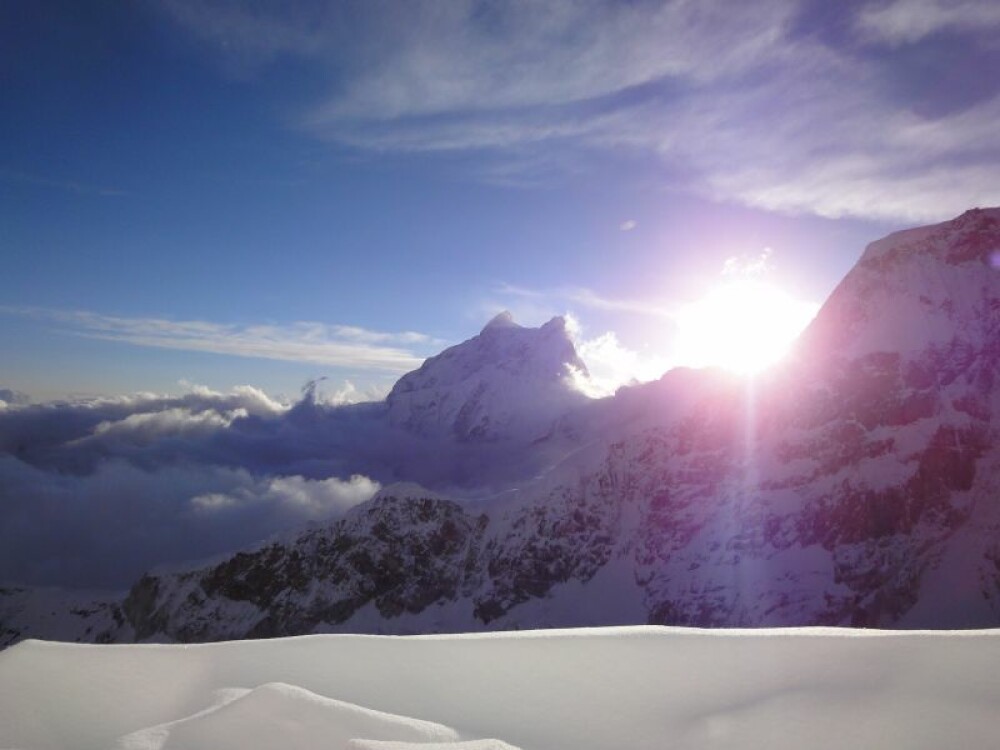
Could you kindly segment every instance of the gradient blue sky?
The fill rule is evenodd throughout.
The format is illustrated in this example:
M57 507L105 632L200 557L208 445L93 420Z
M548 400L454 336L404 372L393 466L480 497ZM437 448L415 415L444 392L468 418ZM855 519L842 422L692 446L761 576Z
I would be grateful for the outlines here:
M568 311L579 323L579 341L607 377L643 376L674 362L675 313L717 283L730 258L752 265L767 251L767 279L802 300L820 302L856 261L866 243L900 227L949 218L974 205L1000 205L1000 3L955 0L699 2L423 2L251 3L175 0L56 2L14 0L0 5L0 385L43 399L78 394L184 390L192 382L223 390L246 382L291 397L307 379L327 375L331 393L353 384L355 396L380 393L423 358L476 333L492 314L507 307L526 325Z

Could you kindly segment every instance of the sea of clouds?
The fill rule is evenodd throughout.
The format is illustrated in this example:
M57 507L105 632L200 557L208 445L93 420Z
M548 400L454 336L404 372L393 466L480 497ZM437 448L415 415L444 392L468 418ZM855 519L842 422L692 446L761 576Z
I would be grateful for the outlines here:
M140 395L31 404L17 393L3 391L0 422L0 581L10 583L118 588L127 585L149 566L211 555L241 547L288 528L338 517L351 507L370 498L381 485L360 469L378 464L375 456L365 456L364 445L386 445L373 434L384 430L378 417L380 403L338 407L320 402L311 384L295 404L282 404L248 385L224 394L197 387L182 396Z
M371 497L382 485L406 478L458 497L480 495L506 483L512 475L530 475L546 457L543 449L523 443L464 444L412 434L388 425L385 401L343 404L318 395L315 383L308 383L298 401L282 404L255 387L241 386L223 394L197 385L179 397L150 394L32 403L10 392L0 408L0 585L47 585L109 589L126 588L150 567L205 558L232 551L312 523L330 522Z

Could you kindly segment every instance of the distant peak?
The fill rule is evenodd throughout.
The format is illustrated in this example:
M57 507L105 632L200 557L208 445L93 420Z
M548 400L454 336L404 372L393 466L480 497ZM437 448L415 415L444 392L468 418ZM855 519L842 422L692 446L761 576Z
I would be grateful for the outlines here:
M560 315L552 318L542 326L542 330L549 331L555 331L566 332L566 321L565 317Z
M484 332L488 330L507 328L516 328L520 327L514 320L512 313L508 310L504 310L491 319L482 330Z

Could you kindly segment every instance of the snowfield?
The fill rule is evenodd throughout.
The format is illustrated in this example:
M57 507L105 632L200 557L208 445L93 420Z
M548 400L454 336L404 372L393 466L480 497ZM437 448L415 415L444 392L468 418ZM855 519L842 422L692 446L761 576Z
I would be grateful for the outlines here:
M470 635L399 637L328 635L196 645L87 645L26 641L0 654L0 748L247 750L323 748L361 750L629 750L675 748L789 748L997 748L1000 710L1000 631L902 632L825 629L745 630L696 630L646 626Z

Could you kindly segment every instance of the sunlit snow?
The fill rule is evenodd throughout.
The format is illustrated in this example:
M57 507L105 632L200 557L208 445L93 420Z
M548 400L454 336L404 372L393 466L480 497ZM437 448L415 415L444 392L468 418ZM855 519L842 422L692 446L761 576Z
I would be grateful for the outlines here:
M824 629L728 631L632 627L461 636L391 637L329 635L191 646L89 646L27 641L0 654L0 748L115 748L123 750L298 748L342 748L346 750L582 750L688 748L880 748L995 747L1000 694L1000 631L902 633Z

